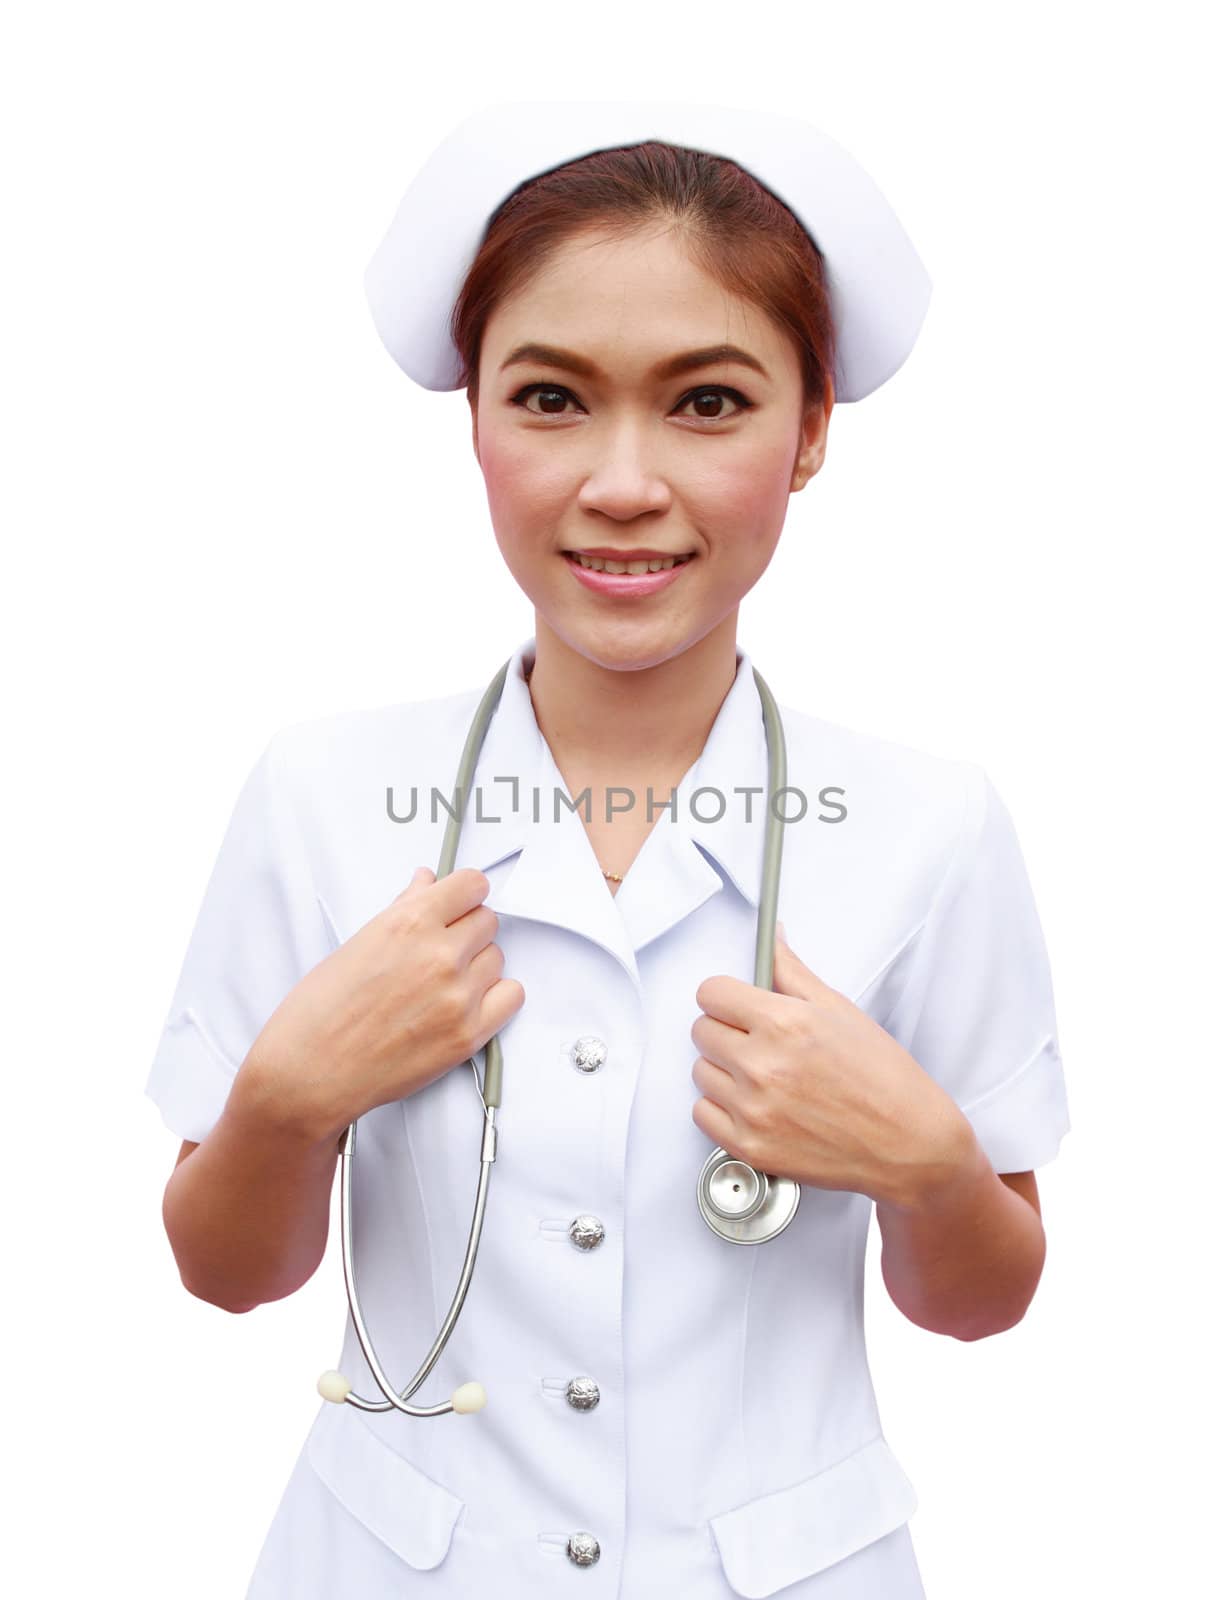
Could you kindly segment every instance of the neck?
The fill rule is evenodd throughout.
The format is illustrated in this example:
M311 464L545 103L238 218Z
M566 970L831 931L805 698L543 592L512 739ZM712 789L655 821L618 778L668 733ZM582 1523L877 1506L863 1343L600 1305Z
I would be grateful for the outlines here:
M685 771L698 757L737 671L735 627L738 614L734 611L712 631L681 654L646 667L612 668L593 662L562 639L536 614L535 660L530 673L529 690L539 726L561 772L599 770L609 775L606 781L634 786L634 779L661 769Z

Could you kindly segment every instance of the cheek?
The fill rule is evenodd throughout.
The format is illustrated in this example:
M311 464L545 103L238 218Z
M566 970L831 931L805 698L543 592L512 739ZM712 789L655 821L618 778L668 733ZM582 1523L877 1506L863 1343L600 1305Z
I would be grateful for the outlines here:
M530 517L538 524L541 510L560 500L570 491L556 459L550 460L548 453L517 448L513 438L499 438L495 436L482 446L481 467L491 510L503 512L508 523L513 524L517 516Z
M738 439L736 449L711 454L709 468L695 484L705 510L709 510L713 524L725 530L731 527L751 535L764 527L776 528L788 502L795 456L794 441L771 430Z
M738 469L721 473L702 501L702 522L713 539L718 560L730 576L734 569L738 581L761 574L768 565L778 542L789 505L790 457L776 461L748 460Z
M487 448L482 440L481 464L491 525L499 549L509 571L529 595L535 596L545 561L553 562L552 545L557 526L564 522L573 493L572 485L563 481L555 463L552 467L543 453L517 450L512 442L497 441Z

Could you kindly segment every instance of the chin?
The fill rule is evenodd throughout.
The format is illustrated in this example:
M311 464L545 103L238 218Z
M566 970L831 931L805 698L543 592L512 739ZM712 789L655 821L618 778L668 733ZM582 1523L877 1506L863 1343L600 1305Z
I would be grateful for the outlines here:
M678 619L604 619L585 623L572 612L556 618L541 611L541 619L566 646L593 664L606 670L623 672L647 670L680 656L703 637L706 630L694 628Z

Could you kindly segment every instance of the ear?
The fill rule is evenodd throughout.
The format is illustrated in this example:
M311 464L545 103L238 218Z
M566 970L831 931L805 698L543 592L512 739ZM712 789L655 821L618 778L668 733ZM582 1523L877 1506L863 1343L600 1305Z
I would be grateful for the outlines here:
M793 473L793 490L798 490L819 471L824 461L830 416L835 402L834 386L832 376L827 376L822 399L807 404L802 417L799 442Z

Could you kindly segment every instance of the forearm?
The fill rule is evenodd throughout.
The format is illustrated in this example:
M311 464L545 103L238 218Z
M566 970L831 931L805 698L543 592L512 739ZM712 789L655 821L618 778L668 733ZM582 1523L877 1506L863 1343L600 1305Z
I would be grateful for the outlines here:
M163 1220L183 1283L194 1295L227 1310L239 1313L290 1294L308 1280L321 1261L328 1237L331 1189L338 1152L338 1131L303 1123L284 1114L250 1060L243 1065L219 1120L203 1141L172 1173L163 1200Z
M934 1179L919 1198L905 1204L877 1198L877 1213L883 1244L881 1270L891 1299L910 1320L927 1329L969 1341L1005 1330L1020 1321L1036 1290L1045 1259L1045 1234L1041 1218L1027 1200L1002 1182L964 1117L959 1140L940 1177Z

